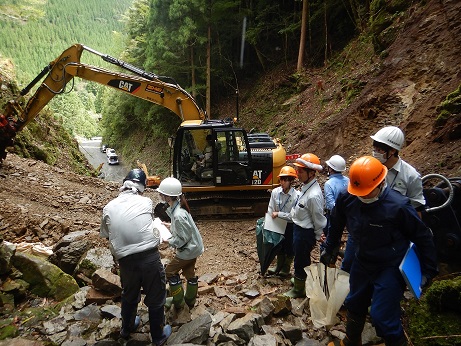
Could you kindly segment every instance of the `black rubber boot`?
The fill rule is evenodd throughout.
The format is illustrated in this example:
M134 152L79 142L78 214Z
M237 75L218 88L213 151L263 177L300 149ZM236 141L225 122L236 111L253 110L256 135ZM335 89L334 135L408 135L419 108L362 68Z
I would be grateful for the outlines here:
M405 336L404 335L396 341L390 341L386 339L385 340L385 345L388 346L407 346L407 340Z
M346 330L347 340L344 344L347 346L361 346L362 342L361 343L361 338L362 332L364 328L366 316L362 316L356 315L348 311L347 313L347 317Z

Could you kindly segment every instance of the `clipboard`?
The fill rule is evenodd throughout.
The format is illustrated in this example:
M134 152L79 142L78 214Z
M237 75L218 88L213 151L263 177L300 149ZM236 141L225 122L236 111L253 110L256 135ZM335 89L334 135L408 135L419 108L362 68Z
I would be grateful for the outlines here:
M416 252L416 245L410 241L410 245L400 265L399 264L399 269L406 283L408 288L415 298L419 299L421 295L422 291L421 287L422 275L420 263L418 256Z
M266 213L265 216L264 229L277 233L284 235L287 224L287 221L278 217L274 219L272 217L269 213Z
M155 228L159 231L160 235L160 242L165 242L163 241L167 240L172 237L172 235L168 228L164 225L160 219L161 218L154 218L154 228Z

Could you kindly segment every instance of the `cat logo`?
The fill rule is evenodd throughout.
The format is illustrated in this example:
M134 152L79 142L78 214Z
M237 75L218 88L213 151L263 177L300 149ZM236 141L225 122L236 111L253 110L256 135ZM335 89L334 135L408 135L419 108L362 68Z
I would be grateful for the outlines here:
M132 94L136 92L139 88L140 84L139 82L124 80L118 79L113 79L108 82L109 87L110 86L118 89Z
M147 85L146 87L146 91L149 92L151 92L159 94L163 94L163 88L158 86L152 85Z
M262 178L262 170L255 170L254 172L253 170L252 185L261 185L262 183L261 176Z

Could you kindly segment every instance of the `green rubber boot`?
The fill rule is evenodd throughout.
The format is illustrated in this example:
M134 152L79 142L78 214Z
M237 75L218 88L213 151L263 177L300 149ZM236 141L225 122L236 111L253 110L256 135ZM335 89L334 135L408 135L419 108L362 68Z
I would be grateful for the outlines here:
M278 254L276 260L276 265L275 267L273 266L268 269L267 272L270 275L277 275L282 269L285 262L286 256L283 254Z
M182 284L182 280L180 279L179 275L175 275L169 279L169 287L171 296L166 299L165 307L168 309L169 308L174 304L175 308L179 309L183 307L184 305L184 292Z
M294 257L288 256L285 259L285 260L281 269L278 274L282 277L284 277L285 278L290 276L291 274L291 265L294 259Z
M306 296L305 289L305 280L302 280L296 277L293 277L294 281L294 287L290 290L284 293L283 295L292 298L301 298Z
M198 277L194 277L196 278L191 278L187 280L186 293L185 291L184 299L186 304L191 308L195 305L197 293L198 291Z

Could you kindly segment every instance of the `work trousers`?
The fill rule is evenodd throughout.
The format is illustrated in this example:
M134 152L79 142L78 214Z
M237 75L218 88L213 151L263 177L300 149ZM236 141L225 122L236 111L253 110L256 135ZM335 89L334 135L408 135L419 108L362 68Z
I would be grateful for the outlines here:
M165 270L167 279L169 279L174 276L179 274L181 270L183 275L187 280L190 279L195 278L195 266L197 258L192 259L188 260L181 259L176 256L167 265Z
M279 253L280 254L286 255L288 257L293 257L294 255L293 242L293 227L294 223L288 222L285 231L284 235L284 239L282 242L282 247Z
M341 269L349 273L352 265L352 263L355 257L356 249L356 242L349 232L348 237L346 243L345 251L344 253L344 257L341 264Z
M119 260L121 282L123 290L121 300L122 329L129 331L133 325L135 317L137 313L137 307L141 297L141 287L145 295L144 304L148 307L150 328L152 338L157 339L162 336L165 317L164 312L164 306L166 299L166 280L164 268L161 262L160 255L157 248L126 256Z
M310 265L311 261L310 254L316 242L315 236L314 229L311 228L307 229L294 224L293 229L293 247L295 256L294 261L294 273L297 278L301 280L306 280L307 275L304 269L305 267Z
M370 314L372 322L375 327L377 335L383 338L390 343L401 340L404 335L403 328L401 322L401 315L400 302L403 297L405 287L405 283L401 274L398 268L394 266L390 267L370 268L370 263L366 264L367 268L365 268L361 261L355 258L352 264L350 275L350 291L346 303L346 307L352 314L364 319L368 311L368 308L371 304Z

